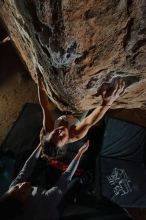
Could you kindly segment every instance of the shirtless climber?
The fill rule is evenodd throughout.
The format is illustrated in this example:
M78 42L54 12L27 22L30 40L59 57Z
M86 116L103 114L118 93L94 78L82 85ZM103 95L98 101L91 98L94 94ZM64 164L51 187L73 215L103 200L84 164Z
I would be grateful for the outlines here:
M49 155L50 159L53 158L57 158L64 154L66 149L66 145L69 143L75 142L81 139L87 134L88 130L100 120L105 114L111 106L113 103L118 97L123 95L125 91L125 83L126 82L121 79L116 79L114 82L113 87L107 90L105 90L101 92L102 100L102 105L94 109L91 114L86 117L80 122L73 116L71 115L64 115L59 118L54 122L51 116L51 114L48 108L48 99L45 88L44 82L42 77L39 73L37 76L38 82L38 95L41 107L42 107L43 113L43 129L42 141L45 147L44 150L44 154Z

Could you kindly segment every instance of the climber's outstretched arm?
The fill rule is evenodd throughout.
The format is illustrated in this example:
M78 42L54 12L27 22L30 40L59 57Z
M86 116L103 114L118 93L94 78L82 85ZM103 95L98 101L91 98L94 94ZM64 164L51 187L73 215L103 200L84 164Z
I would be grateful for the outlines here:
M50 111L48 105L49 107L49 102L48 97L46 93L46 91L43 78L41 75L42 74L37 74L38 84L38 96L40 104L42 108L43 114L43 126L44 132L51 132L54 128L54 122Z
M115 80L113 87L111 89L105 90L101 92L102 100L102 105L95 108L91 114L81 121L78 125L71 128L70 131L71 142L77 141L85 136L90 128L94 125L104 116L107 111L111 106L116 99L120 96L124 94L125 90L125 81L118 79L119 80Z

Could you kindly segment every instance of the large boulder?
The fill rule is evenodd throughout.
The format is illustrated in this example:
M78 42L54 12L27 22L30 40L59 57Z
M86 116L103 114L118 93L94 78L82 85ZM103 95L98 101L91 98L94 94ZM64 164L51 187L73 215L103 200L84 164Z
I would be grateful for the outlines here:
M0 15L8 30L9 34L25 63L34 80L37 71L43 75L46 85L49 98L63 111L70 111L77 112L89 109L101 104L101 99L98 93L105 82L111 87L114 78L121 77L125 79L127 85L127 89L125 95L117 100L112 108L145 108L146 78L146 0L51 0L0 0Z

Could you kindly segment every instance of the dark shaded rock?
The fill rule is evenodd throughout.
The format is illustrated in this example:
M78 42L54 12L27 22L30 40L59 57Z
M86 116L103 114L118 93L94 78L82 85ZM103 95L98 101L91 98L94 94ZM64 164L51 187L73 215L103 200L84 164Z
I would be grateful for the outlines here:
M0 0L0 16L3 20L9 31L10 36L26 64L34 80L36 71L41 72L46 82L48 95L53 102L63 111L83 111L94 107L100 104L101 98L97 95L103 83L112 83L113 78L120 77L125 79L127 83L127 89L126 94L118 99L113 108L145 108L145 100L146 84L145 80L146 74L146 0L104 0L102 1L96 0L19 0Z

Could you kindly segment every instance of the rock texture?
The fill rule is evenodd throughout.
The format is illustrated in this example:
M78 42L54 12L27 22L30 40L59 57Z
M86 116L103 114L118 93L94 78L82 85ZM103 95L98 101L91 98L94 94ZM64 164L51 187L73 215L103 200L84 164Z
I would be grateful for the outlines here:
M100 104L101 99L99 95L99 92L103 84L107 82L110 87L114 78L119 77L124 78L127 84L127 90L124 96L118 99L113 108L145 108L146 82L146 0L57 0L0 0L0 16L7 26L10 36L34 79L37 70L43 75L46 83L48 96L62 111L74 111L72 112L83 111L92 108Z
M37 90L37 88L34 82L26 71L18 56L15 51L15 48L13 48L10 42L0 43L0 147L1 149L1 144L5 138L19 114L25 104L29 102L34 103L38 103Z

